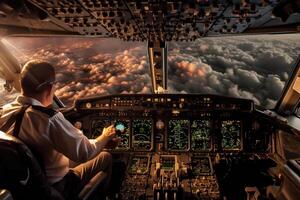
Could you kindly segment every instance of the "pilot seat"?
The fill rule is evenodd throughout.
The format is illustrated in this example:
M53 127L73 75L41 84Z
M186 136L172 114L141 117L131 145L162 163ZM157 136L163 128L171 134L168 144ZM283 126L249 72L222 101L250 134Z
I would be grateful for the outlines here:
M11 194L14 200L23 199L65 200L70 199L80 199L84 200L89 199L95 196L97 190L96 189L106 177L108 175L104 172L99 172L92 180L81 189L79 195L74 196L70 197L66 197L49 184L47 182L46 178L45 173L37 158L29 148L29 147L16 137L12 136L0 131L0 189L4 189L8 190Z

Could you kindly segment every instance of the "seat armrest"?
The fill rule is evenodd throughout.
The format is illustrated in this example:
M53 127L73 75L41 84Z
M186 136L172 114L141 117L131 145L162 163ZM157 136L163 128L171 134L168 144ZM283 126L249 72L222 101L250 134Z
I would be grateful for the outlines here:
M90 195L94 193L94 192L98 187L104 180L107 176L107 173L102 171L98 173L84 186L84 187L79 194L79 199L84 200L88 199L90 196Z

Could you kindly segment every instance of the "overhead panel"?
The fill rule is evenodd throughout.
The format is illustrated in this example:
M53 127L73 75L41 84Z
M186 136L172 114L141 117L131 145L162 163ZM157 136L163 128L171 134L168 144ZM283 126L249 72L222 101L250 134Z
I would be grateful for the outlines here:
M52 17L45 11L37 7L30 2L17 0L12 1L8 0L3 0L5 1L0 1L0 36L15 35L19 35L23 34L28 35L34 34L37 35L41 34L56 35L62 35L66 34L77 35L78 33L72 30L74 29L68 27L63 24L60 24L56 18Z
M13 1L5 0L0 2L0 25L6 25L5 29L9 30L11 25L20 28L14 30L13 34L24 33L22 29L27 29L28 34L35 33L35 29L49 30L48 34L53 34L61 32L66 32L72 35L81 35L99 37L113 37L128 41L192 41L198 38L211 36L234 35L244 33L289 32L299 32L300 18L298 0L213 0L187 0L183 1L167 0L61 0L15 0Z
M100 20L98 17L96 12L92 12L97 8L93 3L92 8L89 1L62 0L58 1L49 1L31 0L31 2L48 13L49 15L54 17L62 23L81 35L97 36L111 36L110 32L105 29L102 25Z

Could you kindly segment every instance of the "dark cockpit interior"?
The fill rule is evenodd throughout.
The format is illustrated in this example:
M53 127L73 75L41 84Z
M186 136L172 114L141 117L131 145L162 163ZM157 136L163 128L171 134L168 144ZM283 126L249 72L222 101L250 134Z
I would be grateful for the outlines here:
M267 188L279 187L281 181L276 174L276 158L286 159L297 152L291 152L287 155L277 155L276 148L283 142L281 137L285 137L291 133L284 125L269 119L264 113L255 110L253 101L249 100L212 95L182 94L152 94L147 95L116 95L77 100L74 107L63 114L78 128L91 138L98 136L107 125L113 124L120 130L117 134L122 139L118 147L112 151L115 160L115 178L113 190L114 198L128 199L220 199L225 197L229 199L245 199L253 193L264 192L261 196L266 197Z
M63 52L55 58L60 69L68 68L69 72L61 75L74 79L78 65L74 60L84 60L90 57L100 63L101 67L92 69L88 62L82 62L86 67L81 68L80 87L84 88L90 71L98 71L93 75L95 88L104 83L97 79L112 77L108 65L101 65L116 55L97 58L96 54L92 56L80 48L74 47L71 43L95 51L94 46L87 42L83 45L78 39L82 37L95 39L114 38L124 42L139 42L147 46L147 56L136 56L144 61L142 67L147 66L151 88L146 94L136 94L129 90L125 93L105 94L94 92L93 97L75 97L78 91L69 89L70 99L76 99L71 106L65 106L61 100L64 96L55 96L53 107L62 112L67 120L91 139L99 136L105 127L113 124L117 131L117 137L120 141L116 148L106 148L113 155L113 170L110 189L104 199L111 200L263 200L299 200L300 187L300 57L294 62L289 74L274 74L275 79L283 85L280 91L281 95L277 101L272 101L275 107L271 109L256 104L249 92L243 92L250 98L231 97L227 94L222 95L203 93L169 93L170 83L168 77L180 64L169 67L168 53L171 42L185 42L185 54L179 60L188 57L191 47L201 48L195 42L192 47L188 44L204 38L209 38L221 55L225 48L217 48L218 44L214 44L216 38L256 35L265 34L263 39L276 35L281 39L280 34L299 36L300 24L300 0L188 0L184 1L166 0L49 0L0 0L0 77L6 91L20 91L19 79L21 68L17 58L6 47L3 40L12 41L22 37L29 38L42 37L46 40L51 37L68 38L73 41L65 44L63 51L70 45L70 58ZM0 133L0 200L21 200L20 193L28 191L21 187L7 186L3 183L11 178L5 170L22 175L21 185L31 179L31 166L19 172L19 162L6 170L6 164L20 151L27 164L34 160L26 147L20 148L21 141ZM233 64L238 66L232 72L232 79L239 75L233 73L241 69L241 83L255 81L257 85L267 82L263 76L248 68L247 74L238 59ZM102 174L97 181L89 183L79 195L79 199L102 199L92 191L103 179ZM248 59L245 66L255 63L252 58L262 53L258 47L247 41L239 47L259 52L250 56L246 53L240 54ZM222 59L215 61L220 69L214 74L220 74L226 70L228 55L238 51L224 54ZM217 55L197 61L192 67L217 59ZM42 55L54 55L49 46L47 50L41 50ZM204 55L210 51L208 42L201 51ZM275 70L272 62L269 71L263 70L265 76ZM45 177L41 170L35 170L34 176ZM68 57L68 63L58 62L60 57ZM282 53L293 47L279 44L283 47ZM256 68L267 66L270 63L264 62ZM171 76L183 76L179 71ZM292 52L299 56L298 47ZM257 79L250 79L251 74L257 75ZM270 57L277 58L276 54L268 53ZM254 92L269 93L265 89ZM215 81L215 85L222 85L223 82ZM8 103L5 94L2 101ZM265 46L270 46L272 42L267 42ZM280 76L286 77L282 83ZM67 80L77 85L75 80ZM172 51L173 56L180 52ZM116 64L124 66L119 60ZM199 79L204 75L199 72ZM17 161L24 160L17 156ZM141 62L131 68L138 67ZM204 86L200 84L195 88Z

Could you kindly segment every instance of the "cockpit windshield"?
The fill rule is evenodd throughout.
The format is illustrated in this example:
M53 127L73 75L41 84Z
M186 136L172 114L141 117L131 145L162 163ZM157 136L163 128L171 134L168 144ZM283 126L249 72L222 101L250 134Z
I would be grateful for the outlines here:
M221 37L199 39L193 42L168 42L168 93L204 93L252 99L255 104L267 108L273 108L280 96L285 84L293 69L295 61L300 51L300 39L299 34L290 35L268 35ZM151 80L147 54L147 42L124 42L118 39L106 38L54 37L7 37L3 42L20 63L24 64L28 59L42 59L51 63L56 67L57 73L56 94L67 106L71 106L74 100L80 98L106 94L137 93L151 93ZM0 106L15 98L15 93L9 93L3 90L4 79L0 78L1 89L0 94L4 98L0 100Z

